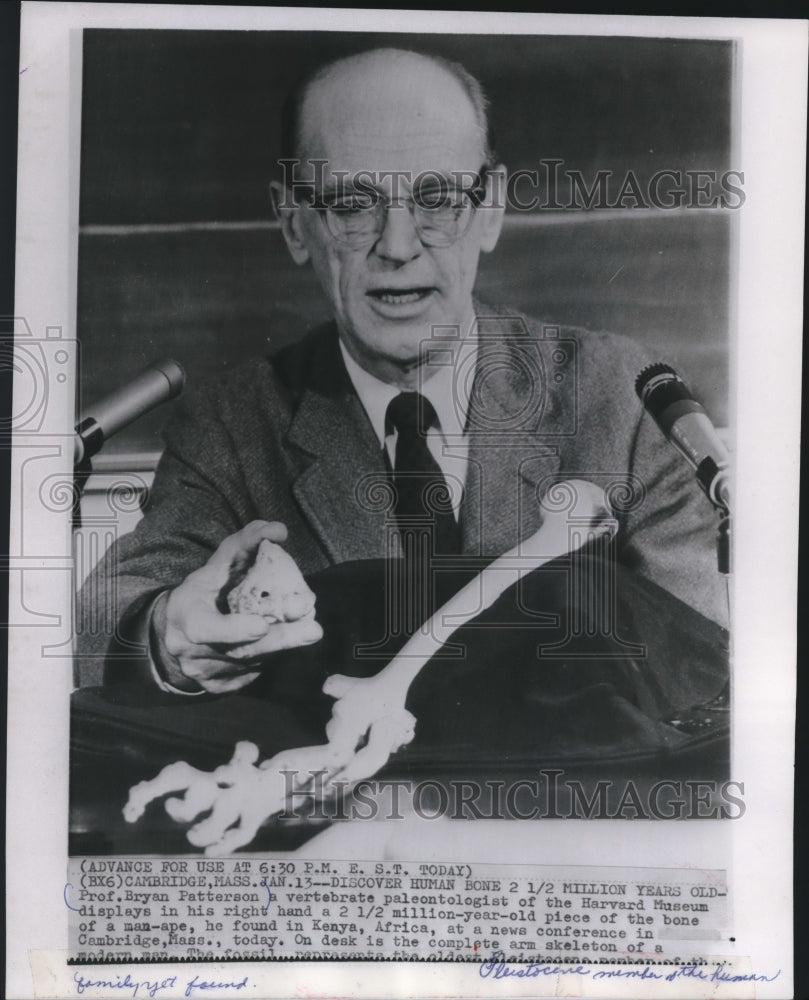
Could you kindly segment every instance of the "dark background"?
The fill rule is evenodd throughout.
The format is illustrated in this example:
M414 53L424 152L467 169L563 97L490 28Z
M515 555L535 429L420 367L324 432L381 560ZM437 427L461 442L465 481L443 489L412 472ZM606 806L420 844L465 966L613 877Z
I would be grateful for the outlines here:
M481 80L490 98L498 151L509 169L541 169L539 159L558 158L592 183L598 170L634 171L642 185L660 169L741 170L730 154L733 46L725 42L617 38L395 35L318 32L229 32L90 30L84 32L78 329L82 350L82 399L85 404L129 379L149 361L168 354L182 362L192 380L284 344L329 314L310 270L292 265L279 232L272 229L267 182L278 173L280 107L292 82L322 59L378 44L395 44L456 58ZM711 212L697 208L682 213L625 211L618 220L594 211L520 213L506 228L497 250L482 260L476 293L486 302L509 304L549 320L623 332L647 343L660 356L677 363L718 424L727 424L729 262L733 211ZM155 452L166 407L109 442L106 454Z
M90 30L84 32L84 82L81 223L128 223L259 219L267 215L266 185L280 154L279 111L292 82L316 65L349 52L389 45L437 53L460 62L482 81L491 102L496 144L510 170L535 167L540 157L558 157L589 175L599 169L634 170L642 180L663 167L727 169L729 165L731 45L717 41L579 37L402 35L331 32L237 32L166 30Z

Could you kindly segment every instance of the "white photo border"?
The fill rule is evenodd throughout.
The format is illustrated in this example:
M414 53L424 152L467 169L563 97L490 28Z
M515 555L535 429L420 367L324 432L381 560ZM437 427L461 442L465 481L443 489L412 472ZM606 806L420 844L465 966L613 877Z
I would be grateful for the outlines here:
M274 29L575 34L737 39L739 43L738 145L733 166L744 171L745 206L738 213L738 263L735 302L737 351L732 352L738 478L734 591L734 750L732 775L745 783L746 815L705 833L712 821L597 826L613 864L679 864L730 869L736 954L749 959L751 969L782 974L771 984L755 984L756 997L789 996L792 967L792 843L796 604L807 50L807 22L728 19L657 18L235 7L38 3L24 4L21 31L16 314L33 340L75 342L82 28ZM9 671L7 883L7 996L75 996L72 969L67 966L67 914L63 895L67 853L69 650L72 586L69 514L37 518L38 495L22 494L19 477L12 481L11 608L20 607L22 573L39 562L36 606L49 608L53 654L43 659L29 621L11 630ZM486 996L492 989L472 965L349 963L275 963L241 966L262 989L253 996ZM562 863L594 836L593 826L566 823L564 849L537 850L535 830L518 830L496 859L489 857L485 831L464 833L469 860ZM48 402L48 475L72 475L73 370ZM581 996L628 996L630 984L619 982L599 989L581 982ZM511 996L538 996L536 982L510 979L499 991ZM229 966L205 966L209 977L232 975ZM18 380L12 412L17 413L27 387ZM743 995L722 987L711 996ZM160 966L160 978L176 967ZM59 636L69 644L60 654Z

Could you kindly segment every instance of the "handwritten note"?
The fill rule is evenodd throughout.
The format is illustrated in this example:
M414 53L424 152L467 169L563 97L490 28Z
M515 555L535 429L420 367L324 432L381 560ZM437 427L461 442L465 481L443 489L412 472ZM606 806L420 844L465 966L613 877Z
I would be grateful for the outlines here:
M517 964L507 964L503 951L498 951L481 963L477 971L481 978L499 980L513 977L522 978L533 978L576 975L587 976L594 980L615 979L655 980L673 983L683 979L696 979L710 983L763 982L772 982L780 976L781 970L769 975L758 973L733 973L723 961L712 966L684 965L672 967L661 965L658 972L652 965L635 966L623 968L604 969L583 965L564 965L535 963Z
M86 978L81 973L74 973L74 980L77 994L82 995L89 991L100 991L119 990L128 994L134 998L147 996L151 999L162 994L175 995L178 988L184 990L183 995L188 998L205 991L241 991L249 985L248 976L236 981L223 981L207 979L196 975L190 978L174 976L169 976L162 979L133 979L128 971L124 976L117 974L115 978L99 979Z

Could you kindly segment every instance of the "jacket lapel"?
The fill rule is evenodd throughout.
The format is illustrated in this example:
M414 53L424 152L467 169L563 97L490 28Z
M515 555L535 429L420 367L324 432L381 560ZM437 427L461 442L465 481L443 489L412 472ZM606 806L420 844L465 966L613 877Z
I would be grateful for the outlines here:
M461 516L464 552L485 556L498 555L530 536L542 523L539 498L559 475L561 430L569 403L548 378L548 345L529 332L522 317L490 314L476 322L479 348L467 422L469 438L469 462ZM300 402L287 434L287 444L303 452L302 471L292 486L292 493L327 552L335 562L390 556L399 552L382 450L346 371L333 324L320 332L301 377Z
M333 560L337 562L384 556L387 552L389 531L386 498L386 473L381 448L347 374L338 345L336 329L319 340L306 375L300 402L288 432L287 443L305 452L304 469L292 485L292 492L313 529Z
M539 498L558 475L560 463L558 431L561 401L556 393L550 389L544 348L539 339L531 335L521 317L490 314L477 320L479 351L467 425L469 436L469 463L465 496L461 511L464 551L485 556L499 555L535 532L542 523Z

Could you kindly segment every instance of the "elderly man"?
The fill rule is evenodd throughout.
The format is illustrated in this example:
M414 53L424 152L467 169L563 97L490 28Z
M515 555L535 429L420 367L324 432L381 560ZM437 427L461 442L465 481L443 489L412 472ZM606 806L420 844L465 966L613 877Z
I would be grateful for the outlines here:
M166 449L143 522L109 554L82 596L82 652L96 666L105 656L118 676L139 675L167 691L189 694L234 692L255 680L279 650L319 641L322 629L314 620L269 623L254 614L225 614L220 594L264 538L282 543L306 575L344 561L390 556L403 515L375 502L368 485L393 480L404 495L411 477L444 486L430 542L441 553L493 558L536 530L541 518L537 497L564 477L624 483L633 500L616 510L620 524L616 548L620 562L716 622L723 619L723 597L716 577L711 509L633 396L634 376L649 359L623 338L555 328L474 301L473 291L480 255L495 249L503 222L505 173L490 149L484 96L477 82L456 64L406 51L375 50L333 62L311 77L291 104L288 133L294 159L272 192L286 243L296 264L311 265L331 305L334 321L272 358L249 362L214 386L188 392L182 413L166 431ZM116 593L115 637L111 644L88 628L96 594Z

